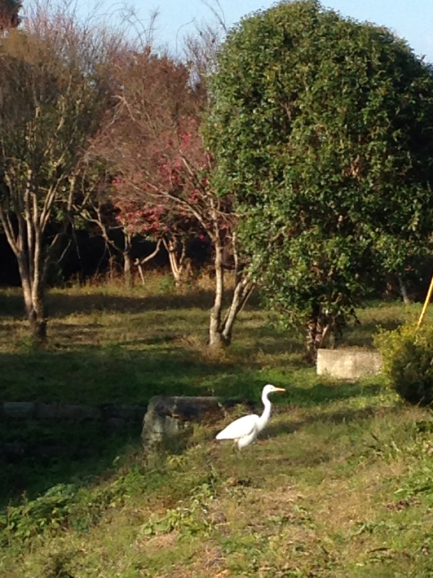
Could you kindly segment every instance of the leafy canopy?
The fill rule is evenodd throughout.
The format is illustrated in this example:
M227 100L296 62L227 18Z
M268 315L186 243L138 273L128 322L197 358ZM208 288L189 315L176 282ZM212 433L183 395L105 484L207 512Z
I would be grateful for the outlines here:
M431 227L433 204L433 80L431 67L416 58L406 43L384 28L360 23L323 8L314 0L282 3L245 19L230 32L220 54L219 68L213 79L213 107L208 120L207 139L218 160L216 184L221 194L235 193L243 218L240 233L253 262L253 272L262 285L269 304L295 321L309 321L322 315L334 318L346 314L362 296L378 271L404 272L408 257L425 251Z

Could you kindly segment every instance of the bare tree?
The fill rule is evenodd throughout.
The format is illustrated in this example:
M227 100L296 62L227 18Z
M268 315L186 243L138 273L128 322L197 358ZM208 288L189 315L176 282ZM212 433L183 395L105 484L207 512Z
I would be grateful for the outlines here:
M12 31L0 41L0 219L8 241L17 259L22 285L25 307L32 334L35 338L44 339L46 335L44 300L48 267L55 259L70 220L77 190L76 186L81 164L81 159L89 138L99 127L101 119L111 99L111 84L110 63L120 41L86 24L78 25L74 14L61 9L50 11L37 6L36 11L27 18L20 33ZM57 221L57 233L48 240L47 227L52 221Z
M237 221L230 198L221 199L216 196L211 184L213 161L205 147L200 133L202 113L206 106L207 97L203 82L191 82L191 67L176 62L166 56L154 56L150 50L144 53L130 55L128 64L123 66L122 90L113 116L109 118L106 127L95 140L95 153L101 154L113 164L119 173L116 179L119 195L130 208L125 213L130 214L138 229L143 218L151 227L154 220L152 211L158 215L158 232L168 251L174 276L180 275L185 254L182 235L205 233L211 241L213 249L215 277L215 295L210 317L209 334L209 346L217 348L230 343L235 319L253 289L240 256L234 229ZM231 255L236 281L231 303L225 316L223 304L226 266L224 260L224 252Z
M209 342L211 347L218 348L231 342L234 323L238 314L244 307L254 289L254 285L246 269L246 264L239 246L236 234L237 217L233 210L232 199L219 199L211 187L202 187L203 204L201 208L207 232L212 240L214 251L215 289L214 302L210 313ZM206 110L209 100L209 79L218 66L218 56L221 44L227 33L224 13L219 0L210 1L204 0L213 17L213 23L205 22L197 25L196 31L185 38L184 47L185 59L189 64L191 72L191 79L200 94ZM225 279L224 253L228 251L233 259L234 285L231 301L225 314L223 312L223 303ZM209 175L212 173L212 160L207 151ZM204 182L208 185L210 179Z

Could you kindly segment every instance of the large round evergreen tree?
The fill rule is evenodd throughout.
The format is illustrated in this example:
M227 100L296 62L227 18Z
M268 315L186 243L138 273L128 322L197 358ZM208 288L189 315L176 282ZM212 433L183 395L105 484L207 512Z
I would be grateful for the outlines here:
M218 164L216 183L221 194L235 193L243 219L240 232L255 277L260 283L269 306L282 313L288 322L301 323L308 328L307 341L311 353L351 314L378 272L404 272L409 257L427 251L433 220L433 83L432 68L416 57L406 43L384 28L356 22L324 8L315 0L285 2L245 19L229 33L220 55L219 68L213 80L213 106L208 122L208 141L216 156Z

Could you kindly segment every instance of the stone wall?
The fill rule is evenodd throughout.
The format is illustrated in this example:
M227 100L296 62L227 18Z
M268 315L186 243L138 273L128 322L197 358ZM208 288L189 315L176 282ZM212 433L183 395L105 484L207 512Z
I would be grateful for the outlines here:
M162 443L168 443L176 447L187 440L193 429L193 424L199 422L214 423L223 417L226 410L242 403L251 409L255 405L250 402L235 399L222 401L215 397L156 396L150 399L148 406L124 405L112 405L92 406L68 403L16 402L0 402L0 420L9 423L11 428L19 428L22 424L38 422L48 424L70 423L72 428L79 424L100 424L101 428L113 430L129 427L139 432L141 427L143 442L145 446ZM0 457L14 459L18 456L48 455L65 456L66 449L59 443L54 445L35 443L14 442L0 443Z
M50 404L38 402L4 402L0 404L0 419L5 420L17 421L22 420L38 420L46 422L52 422L69 421L74 422L93 421L98 422L112 428L119 428L128 426L132 424L141 424L146 410L146 406L126 405L114 405L92 406L78 404L60 403L54 403Z

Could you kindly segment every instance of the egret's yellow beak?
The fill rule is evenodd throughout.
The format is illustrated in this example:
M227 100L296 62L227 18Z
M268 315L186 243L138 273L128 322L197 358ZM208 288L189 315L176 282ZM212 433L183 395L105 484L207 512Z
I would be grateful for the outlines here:
M275 387L273 391L276 392L284 392L287 391L283 388L281 388Z

